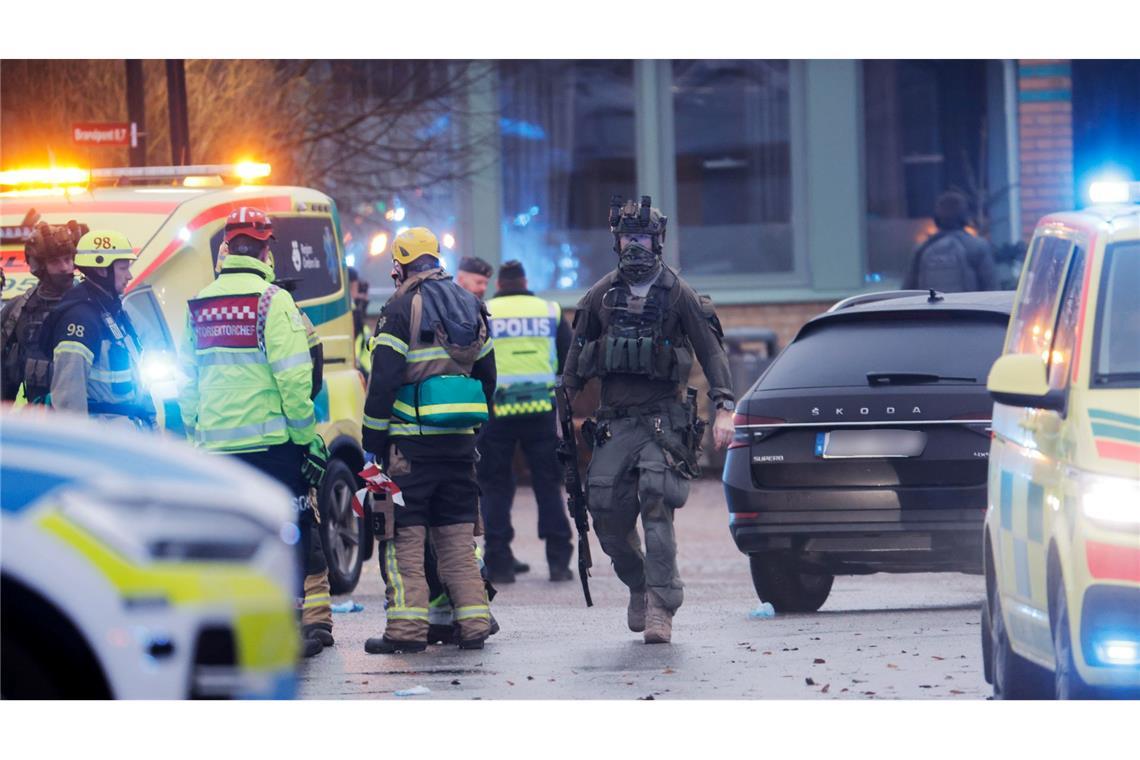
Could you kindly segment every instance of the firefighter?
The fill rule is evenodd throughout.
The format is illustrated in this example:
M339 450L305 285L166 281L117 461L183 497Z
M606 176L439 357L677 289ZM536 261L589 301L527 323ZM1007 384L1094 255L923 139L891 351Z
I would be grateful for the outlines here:
M226 221L219 277L188 303L188 320L182 362L188 380L180 396L181 415L189 438L205 450L235 456L280 481L292 492L298 513L300 563L304 571L298 580L304 657L310 657L334 644L327 569L318 528L319 516L309 489L319 489L327 464L328 451L315 426L312 347L304 317L287 290L275 285L270 240L274 240L271 220L259 209L244 206L231 213Z
M526 273L520 261L504 262L498 274L496 296L487 303L496 350L497 384L494 402L494 418L480 430L478 474L485 531L485 561L491 583L514 583L516 561L510 547L514 534L510 514L516 486L512 465L516 448L521 446L530 469L538 510L538 534L545 542L550 581L573 580L569 564L572 555L571 530L561 492L561 475L556 454L558 442L553 397L556 376L569 348L571 332L557 304L537 297L527 287Z
M451 596L461 649L482 649L491 629L489 602L472 546L478 511L478 488L474 472L476 427L486 421L495 386L495 363L485 307L441 269L439 241L430 230L418 226L399 234L393 242L393 277L398 287L381 312L373 344L373 366L365 407L363 437L365 449L375 456L402 491L405 505L396 510L394 538L384 544L382 567L386 585L386 626L383 636L368 639L364 650L381 654L422 652L427 646L429 626L429 587L425 576L424 541L429 538L438 562L438 577Z
M120 298L131 280L130 265L137 257L128 239L118 231L89 231L78 241L75 264L85 279L68 291L42 324L39 345L42 358L51 357L49 402L53 408L87 414L93 417L138 428L153 427L155 415L153 403L143 387L139 370L142 344Z
M31 272L37 279L36 285L27 292L13 298L4 305L0 319L2 334L1 342L3 355L2 399L13 402L22 395L29 403L42 403L50 390L49 359L29 359L29 352L38 353L33 349L39 337L40 327L47 316L74 284L76 245L89 228L71 219L66 225L52 225L41 223L35 226L25 243L25 258Z

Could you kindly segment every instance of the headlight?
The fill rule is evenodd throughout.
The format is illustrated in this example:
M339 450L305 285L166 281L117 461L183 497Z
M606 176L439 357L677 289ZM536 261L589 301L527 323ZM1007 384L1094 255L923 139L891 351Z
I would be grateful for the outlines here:
M182 373L174 357L166 352L145 352L140 359L140 375L144 387L162 398L176 398L182 379Z
M153 500L135 499L105 499L90 495L71 494L66 498L62 511L67 517L105 541L121 553L138 561L244 562L252 558L266 538L275 535L261 524L241 514L214 509L195 508L184 504L164 504Z
M1085 474L1079 477L1081 488L1081 502L1083 514L1090 519L1107 524L1126 526L1140 526L1140 481L1134 479Z

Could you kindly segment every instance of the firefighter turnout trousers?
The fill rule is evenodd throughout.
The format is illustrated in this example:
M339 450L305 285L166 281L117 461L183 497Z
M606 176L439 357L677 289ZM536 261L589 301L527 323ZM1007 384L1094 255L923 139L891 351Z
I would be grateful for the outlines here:
M423 642L427 640L429 623L429 589L425 565L425 540L429 540L437 560L438 576L450 596L462 641L486 638L490 631L490 609L485 587L472 546L478 507L478 490L471 462L447 461L416 462L402 457L393 444L388 473L401 489L406 506L396 508L395 537L384 544L381 562L386 588L386 635L388 639L406 642Z

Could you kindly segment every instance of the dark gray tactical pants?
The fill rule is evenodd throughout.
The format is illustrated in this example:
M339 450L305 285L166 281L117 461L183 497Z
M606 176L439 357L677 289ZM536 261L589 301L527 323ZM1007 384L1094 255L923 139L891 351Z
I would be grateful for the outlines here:
M683 585L677 569L673 511L684 504L689 492L689 481L667 462L667 454L655 439L655 415L650 415L648 425L634 418L620 418L607 421L612 437L594 450L587 477L587 498L594 528L602 548L610 558L617 574L624 584L634 591L648 588L669 611L676 611L683 602ZM662 415L660 428L679 443L680 435L670 423L669 415ZM640 514L645 538L645 550L643 554L636 523ZM674 423L684 424L683 411L673 414Z

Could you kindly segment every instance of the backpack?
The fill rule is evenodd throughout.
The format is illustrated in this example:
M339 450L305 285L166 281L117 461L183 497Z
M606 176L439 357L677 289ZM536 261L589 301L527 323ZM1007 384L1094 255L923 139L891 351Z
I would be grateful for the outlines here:
M950 230L937 233L927 240L916 253L913 274L915 289L932 289L942 292L963 292L977 289L977 282L968 258L968 251L966 243L961 237L967 234L960 230Z

